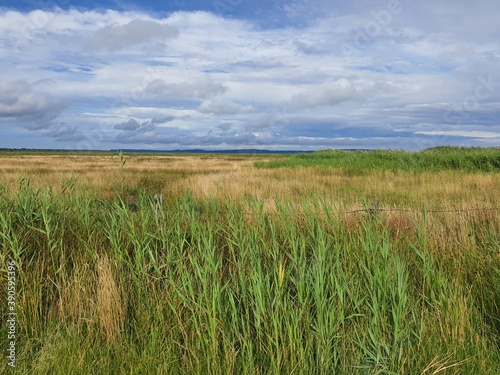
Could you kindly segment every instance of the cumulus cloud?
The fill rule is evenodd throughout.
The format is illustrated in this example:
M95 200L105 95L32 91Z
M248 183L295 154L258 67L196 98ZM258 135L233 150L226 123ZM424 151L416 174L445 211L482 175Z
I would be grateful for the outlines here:
M114 51L133 46L144 44L153 40L167 40L178 36L179 32L177 28L151 20L139 19L135 19L124 25L107 25L96 31L94 35L87 43L88 49L104 49L110 51Z
M56 98L44 93L36 91L34 84L30 83L26 80L17 80L8 82L0 82L0 119L5 119L14 120L20 122L31 122L31 128L44 127L51 121L61 114L67 105L66 101Z

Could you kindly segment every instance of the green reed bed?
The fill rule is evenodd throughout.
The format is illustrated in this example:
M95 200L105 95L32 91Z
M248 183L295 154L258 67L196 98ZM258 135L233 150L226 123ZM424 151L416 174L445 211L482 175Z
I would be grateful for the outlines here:
M18 268L17 317L17 372L35 374L141 373L238 374L443 374L450 373L497 374L500 370L498 308L500 291L499 222L494 219L481 229L472 219L460 231L482 230L485 241L463 240L457 259L447 257L431 238L433 229L425 214L415 221L415 231L403 239L390 234L385 216L361 213L348 222L331 212L319 199L298 209L289 202L278 202L276 212L265 214L262 203L255 199L237 203L211 199L196 201L189 193L166 200L160 208L150 196L141 193L134 206L121 196L106 202L73 183L61 194L53 194L49 188L33 189L26 180L15 195L4 187L0 189L1 296L5 296L6 263L14 259ZM2 299L0 347L7 348L5 297ZM10 371L5 354L1 356L0 371Z
M470 172L487 172L500 171L500 148L471 148L449 147L443 146L416 152L395 151L381 150L366 151L324 150L311 153L303 153L289 156L268 162L255 162L256 166L272 168L305 166L310 167L325 167L344 168L347 173L370 169L401 171L426 171L459 170Z

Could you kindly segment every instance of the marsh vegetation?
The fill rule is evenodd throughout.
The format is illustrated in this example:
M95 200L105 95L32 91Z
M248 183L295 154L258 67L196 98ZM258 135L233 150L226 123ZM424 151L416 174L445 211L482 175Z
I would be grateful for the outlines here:
M33 374L133 373L138 374L282 374L496 374L500 372L500 236L498 150L487 150L488 168L451 168L445 163L428 170L406 162L386 161L386 167L372 167L377 163L338 164L338 157L310 154L314 162L297 163L305 156L230 156L126 155L120 160L119 155L19 155L5 154L0 157L0 203L1 289L4 296L6 265L12 259L18 264L17 325L17 371ZM6 327L1 324L0 347L7 348ZM163 206L158 211L153 194L163 194ZM1 355L0 370L7 370L7 358ZM371 200L379 201L378 211L371 208ZM2 306L1 321L6 322L6 310ZM452 150L432 150L427 153L448 153Z

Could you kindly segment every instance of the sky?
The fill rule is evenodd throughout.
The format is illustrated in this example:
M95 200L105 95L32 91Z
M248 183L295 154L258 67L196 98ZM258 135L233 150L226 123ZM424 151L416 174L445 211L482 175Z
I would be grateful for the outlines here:
M38 148L92 150L123 149L234 149L303 150L369 148L416 150L443 145L470 146L500 146L500 2L496 0L455 1L405 0L360 0L354 1L324 0L213 0L201 1L101 0L0 0L0 148Z

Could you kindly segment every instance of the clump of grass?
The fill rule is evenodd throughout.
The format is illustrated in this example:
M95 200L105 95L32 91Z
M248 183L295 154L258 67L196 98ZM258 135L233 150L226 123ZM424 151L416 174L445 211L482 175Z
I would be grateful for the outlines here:
M116 342L119 338L123 329L123 325L125 316L122 298L122 294L116 282L114 275L113 268L107 256L106 255L98 259L97 272L98 270L97 293L97 313L101 329L104 336L108 342Z

